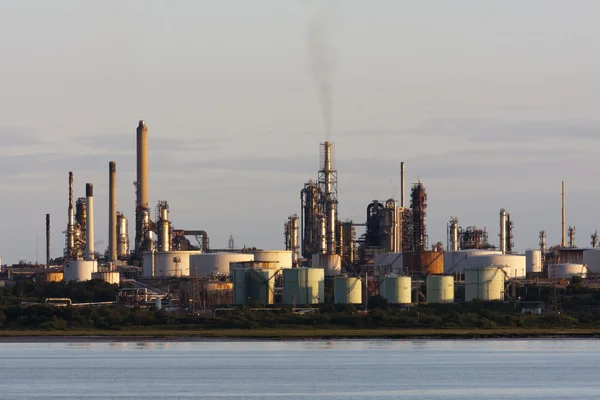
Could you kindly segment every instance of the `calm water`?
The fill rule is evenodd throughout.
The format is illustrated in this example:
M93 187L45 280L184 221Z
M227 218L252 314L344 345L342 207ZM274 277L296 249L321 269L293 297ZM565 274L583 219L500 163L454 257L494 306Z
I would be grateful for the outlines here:
M31 399L351 399L520 399L600 399L600 340L489 340L467 341L337 341L297 341L293 342L263 341L145 342L0 343L0 398L20 400Z

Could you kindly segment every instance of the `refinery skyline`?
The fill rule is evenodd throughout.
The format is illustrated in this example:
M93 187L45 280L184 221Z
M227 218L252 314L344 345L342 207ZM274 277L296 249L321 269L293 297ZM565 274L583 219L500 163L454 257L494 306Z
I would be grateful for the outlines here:
M301 5L270 2L271 26L254 29L266 16L255 12L219 20L225 11L217 4L208 15L220 22L209 26L222 34L237 25L222 46L216 41L197 43L205 58L169 47L170 41L190 44L191 34L202 36L204 28L194 27L186 10L205 10L190 3L169 9L167 2L157 2L142 13L152 30L133 32L130 23L137 16L132 4L93 7L58 1L84 18L86 25L40 4L41 11L15 5L0 18L3 36L16 38L0 43L0 51L10 59L3 68L6 88L0 102L0 138L4 151L0 181L6 213L0 251L4 264L23 260L44 262L45 213L51 213L52 258L62 256L67 213L67 171L75 172L75 197L85 196L85 182L94 183L97 250L103 252L108 243L108 161L117 161L118 207L130 220L130 238L134 238L135 204L135 130L138 120L146 120L149 130L149 202L152 209L158 200L169 200L173 224L182 229L206 229L215 248L225 248L231 234L239 247L284 248L283 224L291 212L300 213L299 192L304 181L317 178L319 142L324 141L320 110L307 69L305 35L308 16ZM451 216L458 216L462 225L487 226L491 244L498 244L498 210L505 207L515 223L515 249L538 248L538 231L546 230L549 245L560 244L560 181L567 181L567 225L576 225L578 247L589 247L589 237L600 225L593 212L600 191L593 186L600 123L594 113L598 59L589 57L587 64L550 63L552 52L566 52L574 57L593 43L598 29L588 15L590 6L566 10L549 1L542 15L513 20L511 49L504 46L507 33L498 19L485 25L475 17L486 16L481 8L443 19L443 12L405 3L409 15L431 14L441 31L427 33L427 27L391 27L392 16L360 14L365 8L352 1L340 8L336 33L337 72L335 79L333 129L339 185L339 219L364 223L368 202L399 196L399 161L406 161L407 186L419 178L427 188L429 243L446 242L446 225ZM407 48L406 54L385 52L383 42L389 34ZM442 36L442 31L465 19L472 22L459 34ZM482 41L495 44L493 58L489 49L461 35L479 32ZM27 31L4 20L25 20L27 10L33 31ZM480 52L448 59L446 53L463 48ZM419 38L420 48L406 42L403 28ZM565 11L562 28L546 32ZM464 66L480 64L475 74L465 74ZM102 21L112 21L118 32L102 28ZM570 40L555 36L565 31L574 32ZM77 40L71 33L75 28L82 33ZM57 28L50 33L43 29L50 24ZM504 70L493 64L503 58ZM266 39L276 30L282 37ZM375 23L382 29L363 29ZM253 8L241 5L240 14ZM401 10L388 1L391 10Z

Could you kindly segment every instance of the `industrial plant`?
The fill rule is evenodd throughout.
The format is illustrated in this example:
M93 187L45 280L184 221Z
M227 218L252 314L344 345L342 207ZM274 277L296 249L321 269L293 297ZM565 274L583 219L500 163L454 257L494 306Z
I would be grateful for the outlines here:
M399 162L401 192L399 199L371 200L365 207L365 219L361 221L344 220L339 214L338 177L335 161L335 146L330 140L320 144L320 160L316 178L299 184L300 206L284 222L281 249L236 248L232 238L227 249L212 249L207 231L200 229L182 229L171 225L169 201L158 199L152 215L148 191L148 153L149 131L144 121L139 121L136 131L137 150L136 154L137 176L135 183L135 236L130 247L128 219L118 208L116 162L108 161L109 200L108 245L104 254L95 249L94 183L85 183L85 197L74 198L74 172L68 172L68 200L64 254L53 261L50 256L50 215L46 215L46 265L25 265L3 266L0 277L5 287L24 276L45 282L102 280L120 286L119 302L128 306L156 306L174 310L213 310L219 307L249 305L264 307L284 305L309 307L318 304L365 304L369 297L380 295L389 303L407 307L417 303L449 303L478 300L516 301L516 288L534 284L557 290L576 275L584 281L594 279L600 272L600 252L597 233L591 235L591 248L578 248L575 243L575 227L566 226L565 185L562 181L562 239L560 245L548 246L545 231L539 233L539 247L518 255L514 250L514 224L509 212L503 208L498 213L499 239L494 244L486 229L475 226L461 226L459 217L450 217L447 226L447 241L431 243L427 228L428 195L425 184L420 181L405 185L405 162ZM408 201L405 195L405 186L410 186Z

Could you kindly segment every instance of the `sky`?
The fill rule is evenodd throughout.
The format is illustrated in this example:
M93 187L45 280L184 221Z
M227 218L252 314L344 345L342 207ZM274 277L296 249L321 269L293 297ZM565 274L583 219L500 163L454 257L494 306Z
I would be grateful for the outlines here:
M399 196L399 163L405 160L407 182L422 181L428 193L427 223L430 243L445 241L449 217L458 216L460 226L486 226L492 243L498 244L499 209L505 207L514 223L516 250L538 247L538 231L546 229L549 244L560 243L561 179L567 182L567 224L577 226L576 244L589 247L590 236L600 225L596 211L600 128L598 109L600 95L599 2L542 0L454 1L342 0L322 8L324 0L186 0L28 0L18 1L0 0L0 181L2 212L0 251L4 263L45 260L45 213L51 213L51 255L62 256L68 204L68 170L75 174L75 197L85 196L85 182L94 183L97 250L103 251L108 243L108 162L117 161L118 207L129 219L131 243L134 237L135 128L143 118L149 129L149 193L152 209L160 199L169 201L174 228L207 230L213 247L226 248L230 234L238 247L245 245L273 249L284 247L283 225L289 215L300 212L300 191L305 181L318 178L319 144L329 137L335 144L341 220L365 221L368 202ZM327 134L323 116L323 82L329 91L331 131ZM318 61L311 50L314 21L320 24ZM320 62L326 76L315 76L314 61Z

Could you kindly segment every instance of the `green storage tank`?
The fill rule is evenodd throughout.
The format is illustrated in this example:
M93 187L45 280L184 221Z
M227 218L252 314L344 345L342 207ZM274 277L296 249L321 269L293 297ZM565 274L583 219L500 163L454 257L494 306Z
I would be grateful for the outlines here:
M290 305L304 305L324 303L324 269L320 268L293 268L293 269L283 269L283 304Z

